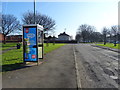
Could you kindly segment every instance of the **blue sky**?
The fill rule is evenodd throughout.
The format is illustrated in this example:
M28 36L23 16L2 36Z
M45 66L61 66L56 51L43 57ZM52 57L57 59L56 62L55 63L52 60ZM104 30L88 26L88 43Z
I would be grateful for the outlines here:
M61 33L65 31L64 29L66 28L66 33L73 36L74 39L76 32L78 28L81 24L88 24L96 27L96 31L98 31L100 32L104 26L109 27L113 25L117 25L118 23L118 2L114 1L106 2L36 2L36 9L39 13L48 15L56 21L56 26L55 33L56 37L59 33ZM5 14L12 14L16 16L20 21L23 13L29 10L33 10L33 3L31 2L3 2L2 5L2 12Z

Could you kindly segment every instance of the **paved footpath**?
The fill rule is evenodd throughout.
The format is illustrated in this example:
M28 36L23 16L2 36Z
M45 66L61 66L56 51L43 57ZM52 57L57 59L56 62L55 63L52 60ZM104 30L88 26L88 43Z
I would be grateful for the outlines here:
M20 69L16 70L4 73L3 72L2 79L3 77L2 82L3 82L2 84L3 88L75 88L77 87L76 80L75 65L74 60L73 45L66 45L62 47L47 54L44 59L44 63L39 65L40 66L36 66Z
M15 47L11 47L7 49L1 51L0 54L2 54L13 49L18 49Z

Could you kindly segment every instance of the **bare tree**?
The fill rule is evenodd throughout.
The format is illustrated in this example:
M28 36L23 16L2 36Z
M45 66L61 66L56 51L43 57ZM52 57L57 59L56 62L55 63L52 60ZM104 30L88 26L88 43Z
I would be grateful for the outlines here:
M20 24L16 17L13 15L5 14L7 15L3 14L1 18L0 18L2 22L0 25L2 29L1 28L1 32L4 36L4 45L6 43L6 39L5 39L8 34L9 36L9 34L14 32L15 31L20 29Z
M54 29L55 29L55 21L51 18L49 16L43 15L39 13L36 12L35 19L36 24L39 24L43 26L44 27L44 31L50 31ZM34 13L31 11L29 11L25 13L24 12L22 20L24 24L34 24Z
M78 44L80 41L80 39L81 37L79 33L77 33L75 37L75 38Z
M92 41L91 38L92 40L91 36L94 31L95 31L95 27L85 24L84 24L80 26L79 25L78 32L79 32L76 37L78 39L80 36L83 42L91 42ZM79 35L78 36L78 34L79 34Z
M106 45L107 39L108 30L110 30L108 28L104 27L102 31L103 37L104 45Z
M37 11L35 15L35 23L43 26L44 29L44 32L46 32L48 34L48 31L53 31L55 29L55 20L54 20L50 17L46 15L43 15L39 13ZM31 11L26 12L23 14L22 20L24 24L34 24L34 12ZM50 46L48 45L49 39L48 38L46 38L47 39L47 46ZM46 31L47 31L47 32Z
M108 35L109 39L110 44L112 41L112 33L111 29L108 29L108 33L109 37Z
M102 34L99 32L92 32L90 38L92 43L93 42L101 42L102 40Z
M111 29L112 35L113 33L114 41L114 46L116 46L117 37L118 31L118 26L112 26Z

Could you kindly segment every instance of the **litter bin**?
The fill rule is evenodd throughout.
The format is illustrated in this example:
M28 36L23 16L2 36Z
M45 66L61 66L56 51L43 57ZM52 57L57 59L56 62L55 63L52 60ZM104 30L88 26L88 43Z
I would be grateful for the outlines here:
M17 49L20 49L20 45L21 46L18 42L17 47Z

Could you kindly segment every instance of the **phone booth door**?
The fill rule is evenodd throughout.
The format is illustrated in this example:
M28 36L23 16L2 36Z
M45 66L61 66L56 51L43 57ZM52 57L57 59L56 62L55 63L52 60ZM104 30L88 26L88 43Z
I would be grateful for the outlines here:
M38 57L39 59L43 59L43 48L44 46L43 47L44 39L43 41L44 36L43 31L42 31L38 29Z
M36 27L31 27L29 28L23 28L24 32L23 33L24 47L23 46L24 50L24 59L25 63L26 61L30 62L31 61L36 61L34 62L38 61L38 57L37 53L38 55L37 51L38 53L37 44L37 32Z

